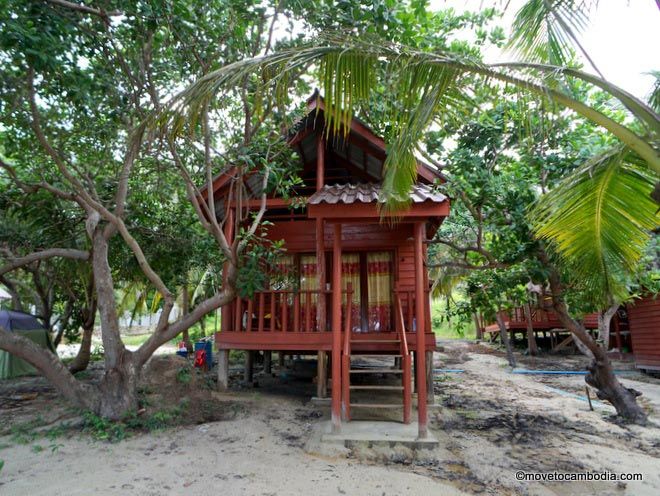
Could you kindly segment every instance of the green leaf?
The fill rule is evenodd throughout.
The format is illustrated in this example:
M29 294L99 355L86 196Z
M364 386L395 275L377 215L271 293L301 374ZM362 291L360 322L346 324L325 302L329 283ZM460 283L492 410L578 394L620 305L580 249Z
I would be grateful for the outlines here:
M617 147L609 150L590 161L570 175L553 190L542 198L532 212L535 233L538 238L549 240L578 277L582 277L594 294L621 297L626 294L625 276L634 272L650 238L650 231L658 226L657 206L650 196L654 183L654 179L637 156L625 147Z

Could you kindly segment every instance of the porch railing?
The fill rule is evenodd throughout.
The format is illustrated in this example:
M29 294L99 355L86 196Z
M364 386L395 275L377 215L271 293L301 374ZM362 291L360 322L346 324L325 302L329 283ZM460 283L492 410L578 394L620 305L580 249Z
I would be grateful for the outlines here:
M237 298L227 307L231 309L227 324L222 326L224 332L332 332L331 290L266 290L254 293L252 298ZM413 290L393 290L392 314L394 322L382 326L380 332L396 332L399 325L396 306L399 305L404 329L408 332L414 332L416 328L415 317L415 296ZM348 292L352 295L354 290L342 290L342 325L346 315L352 315L346 304ZM429 303L426 297L426 332L431 332ZM325 305L325 311L319 312L319 304Z
M223 326L223 330L230 332L331 332L331 317L329 296L332 291L310 290L267 290L254 293L253 297L248 299L237 297L231 305L232 320L229 326ZM319 322L318 306L321 302L325 304L326 312L325 322Z
M406 290L394 289L394 302L393 309L395 316L395 330L400 324L408 332L415 332L417 327L415 317L415 290ZM432 332L430 313L430 308L429 291L426 291L425 304L425 332L428 333ZM400 315L403 323L398 322L398 318L396 306L398 304L401 310Z
M395 293L394 304L395 302L395 327L399 336L401 344L400 347L403 375L402 381L403 383L403 419L405 424L410 423L411 419L412 406L411 375L412 368L411 357L408 346L405 330L405 323L400 295Z

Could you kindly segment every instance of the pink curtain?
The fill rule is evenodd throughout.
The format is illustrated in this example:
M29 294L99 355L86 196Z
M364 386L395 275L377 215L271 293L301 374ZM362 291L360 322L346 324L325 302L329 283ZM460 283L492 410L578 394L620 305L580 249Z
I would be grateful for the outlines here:
M351 329L355 332L361 332L360 305L360 261L359 254L342 254L342 265L341 269L342 277L342 289L346 290L349 283L351 283L353 292L352 297L351 322ZM344 317L346 310L345 299L342 295L342 315ZM342 317L342 327L344 321Z
M367 254L368 307L368 322L370 331L389 331L391 327L392 297L392 274L393 270L392 255L390 252L373 252Z

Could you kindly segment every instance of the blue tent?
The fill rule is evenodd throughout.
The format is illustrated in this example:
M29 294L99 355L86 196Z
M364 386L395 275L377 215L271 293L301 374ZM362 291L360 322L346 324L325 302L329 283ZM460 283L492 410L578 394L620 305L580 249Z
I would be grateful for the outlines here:
M9 332L17 333L54 352L56 352L52 344L48 330L45 327L35 316L21 312L8 310L0 310L0 326L5 330ZM19 358L5 351L0 350L0 379L5 379L24 375L33 374L37 371L30 364Z

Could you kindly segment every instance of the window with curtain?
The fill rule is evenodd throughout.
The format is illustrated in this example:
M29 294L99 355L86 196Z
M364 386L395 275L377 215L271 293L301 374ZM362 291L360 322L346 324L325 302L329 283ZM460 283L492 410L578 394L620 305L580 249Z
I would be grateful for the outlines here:
M342 289L346 290L349 283L351 283L353 292L352 297L351 324L351 329L355 332L361 332L360 303L360 259L359 254L342 254L342 265L341 269L342 275ZM342 316L345 314L345 298L342 296ZM342 317L342 322L342 326L344 321Z
M368 309L368 327L370 331L389 331L391 326L392 298L392 279L393 265L391 252L372 252L367 254Z
M271 266L270 275L270 288L274 290L294 289L296 273L295 268L295 261L293 255L282 255L277 258L277 260L272 268Z

